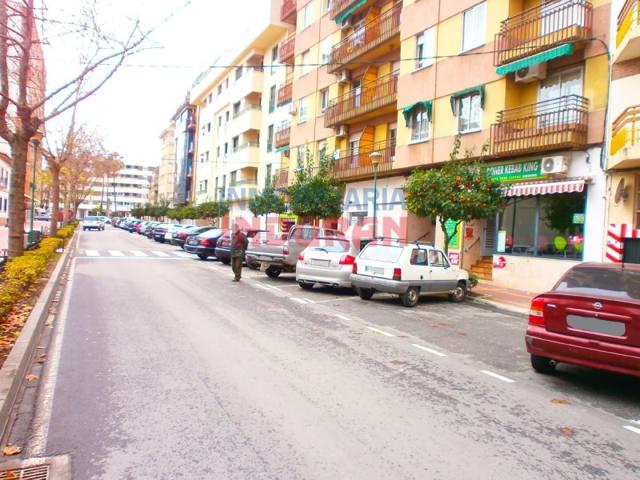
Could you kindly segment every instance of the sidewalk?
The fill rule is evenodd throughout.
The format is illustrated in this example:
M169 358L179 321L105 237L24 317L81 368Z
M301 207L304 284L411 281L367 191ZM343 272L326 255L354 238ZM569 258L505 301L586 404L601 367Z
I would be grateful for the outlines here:
M485 281L481 281L472 291L470 298L473 301L489 305L516 313L527 315L530 308L531 300L537 295L536 293L528 292L500 287L494 285L490 282Z

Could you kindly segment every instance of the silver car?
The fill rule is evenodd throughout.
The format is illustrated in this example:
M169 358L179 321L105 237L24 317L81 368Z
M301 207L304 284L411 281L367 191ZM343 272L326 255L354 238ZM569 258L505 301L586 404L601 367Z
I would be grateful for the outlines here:
M337 287L352 287L350 277L357 252L352 244L348 239L336 237L320 237L313 240L309 245L298 257L296 268L296 279L300 287L304 289L311 289L316 284Z

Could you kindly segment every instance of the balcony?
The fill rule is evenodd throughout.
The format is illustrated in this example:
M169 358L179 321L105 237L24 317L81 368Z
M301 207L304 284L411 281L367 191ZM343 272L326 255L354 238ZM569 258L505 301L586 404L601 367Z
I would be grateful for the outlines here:
M389 112L394 111L397 98L397 85L398 81L396 75L389 75L378 79L363 86L361 91L357 91L353 90L346 94L331 101L325 114L325 127L330 128L343 124L364 120L370 117Z
M233 120L228 131L230 136L234 137L250 131L259 131L261 128L262 114L260 105L247 104L243 110L233 114Z
M287 125L279 128L276 132L275 139L275 147L280 148L289 145L290 142L291 126Z
M259 68L251 68L244 71L241 77L235 81L231 90L230 95L231 102L232 101L238 100L254 94L262 94L264 83L264 72Z
M491 154L495 156L533 153L563 149L574 149L583 148L587 142L588 108L588 99L577 95L571 95L498 112L497 122L491 126Z
M335 160L332 167L332 172L335 178L341 180L351 180L372 177L374 172L375 168L371 160L371 153L378 152L382 154L378 159L378 165L377 170L378 174L392 170L395 154L396 142L380 142L375 144L365 145L361 145L357 154L351 155Z
M558 45L571 42L588 41L591 37L591 31L593 12L592 4L583 0L563 0L556 2L544 3L524 11L501 22L500 32L496 34L495 41L494 66L499 66L548 50Z
M258 168L260 160L260 151L258 142L247 142L233 149L229 157L228 162L230 162L234 169L240 169L248 167Z
M628 60L640 57L640 0L627 0L624 5L618 17L617 25L616 44L616 52L614 56L614 63L622 62Z
M284 0L281 7L280 16L280 20L286 23L295 24L297 19L297 0Z
M276 170L274 177L274 189L283 189L288 187L289 183L289 172L288 168L281 168Z
M289 65L294 63L295 55L295 34L292 34L280 44L279 49L279 59L281 63Z
M293 83L289 82L283 85L278 89L277 96L277 105L278 107L286 104L292 101L292 91Z
M345 22L343 21L352 13L358 10L359 8L367 3L367 0L333 0L330 11L330 18L341 24Z
M640 166L640 105L636 105L628 108L615 120L612 126L611 155L609 164L609 168L635 168Z
M385 42L399 35L400 27L400 17L402 4L398 4L388 11L368 23L364 27L354 31L340 42L332 47L328 69L331 74L345 68L349 68L348 63L357 59L361 62L374 58L381 53L380 50L387 54L388 50L385 46Z

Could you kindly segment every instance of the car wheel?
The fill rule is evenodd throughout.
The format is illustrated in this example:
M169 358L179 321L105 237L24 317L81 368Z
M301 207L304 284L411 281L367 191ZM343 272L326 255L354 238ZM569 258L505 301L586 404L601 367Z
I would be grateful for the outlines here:
M539 373L544 374L548 374L552 373L555 369L556 365L555 361L549 358L535 355L531 354L531 363L534 370Z
M403 306L408 307L413 307L418 304L419 298L419 289L416 287L409 287L405 293L400 295Z
M299 281L298 284L300 287L301 288L305 290L310 290L313 288L314 284L309 282Z
M271 278L278 278L282 271L281 269L276 267L271 266L266 269L265 273Z
M448 295L449 300L456 303L461 302L465 299L467 292L466 286L464 282L459 282L455 289Z
M358 295L359 295L361 299L366 300L370 300L374 294L374 290L373 289L363 288L357 288Z
M201 260L207 260L208 256L209 255L203 254L197 254L198 258Z

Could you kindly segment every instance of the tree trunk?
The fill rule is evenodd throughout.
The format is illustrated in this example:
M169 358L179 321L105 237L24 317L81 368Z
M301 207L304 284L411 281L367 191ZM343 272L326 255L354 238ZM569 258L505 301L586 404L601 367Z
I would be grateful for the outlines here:
M51 175L51 210L50 233L51 236L55 236L58 228L58 219L60 208L59 209L60 201L60 166L56 163L50 160L49 164L49 168Z
M18 137L11 143L12 161L12 165L9 206L9 238L8 253L9 257L15 257L20 255L24 252L25 214L25 184L27 165L27 156L30 143L28 137L26 140Z

